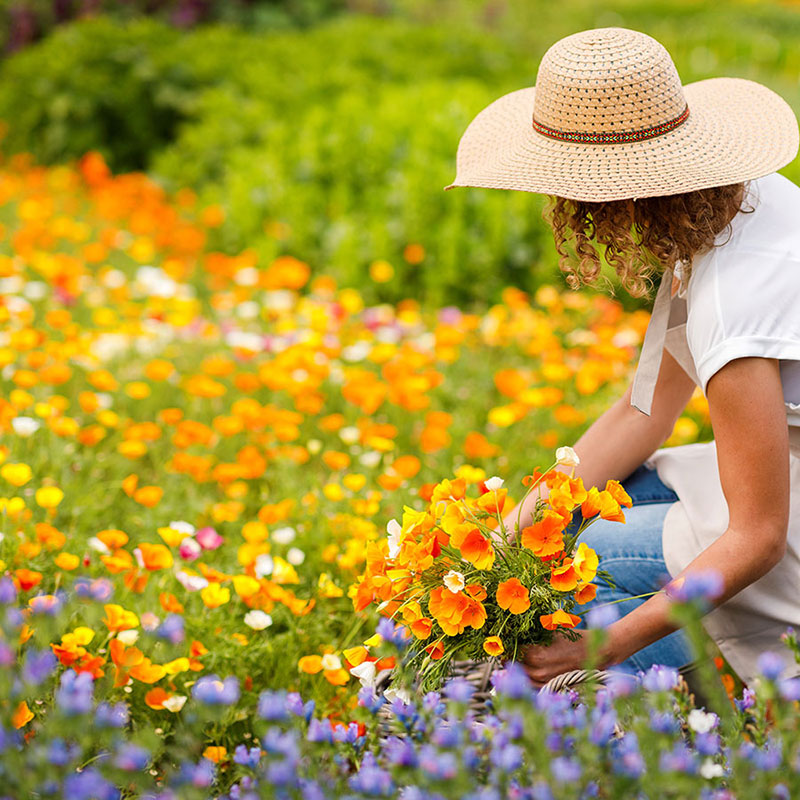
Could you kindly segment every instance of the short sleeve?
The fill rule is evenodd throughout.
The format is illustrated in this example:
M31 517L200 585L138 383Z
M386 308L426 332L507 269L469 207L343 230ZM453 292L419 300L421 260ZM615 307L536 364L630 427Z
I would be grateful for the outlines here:
M699 383L704 393L711 377L730 361L744 357L759 357L792 360L800 360L800 242L796 239L779 240L768 246L748 246L737 241L715 248L698 264L689 281L688 305L689 309L686 331L688 346L694 362Z

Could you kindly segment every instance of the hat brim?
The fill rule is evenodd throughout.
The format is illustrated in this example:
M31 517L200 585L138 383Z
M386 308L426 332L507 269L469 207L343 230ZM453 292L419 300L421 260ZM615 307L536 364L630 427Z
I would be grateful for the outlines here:
M445 190L460 186L516 190L546 194L582 201L605 201L675 194L759 178L781 168L793 160L798 152L798 123L790 106L776 93L757 82L736 78L711 78L683 86L690 112L687 120L670 132L637 143L589 144L560 141L538 133L532 126L535 87L517 90L499 98L479 113L467 128L458 146L456 179Z

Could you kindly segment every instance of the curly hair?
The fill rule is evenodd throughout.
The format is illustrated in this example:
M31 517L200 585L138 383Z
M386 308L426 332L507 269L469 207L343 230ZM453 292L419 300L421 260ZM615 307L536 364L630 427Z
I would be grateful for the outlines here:
M573 288L597 284L601 271L601 249L606 262L615 270L626 290L634 297L648 297L653 283L653 276L679 260L685 263L684 273L688 280L694 256L714 246L717 236L727 228L729 238L731 221L739 211L749 213L753 208L743 208L746 184L738 183L674 195L600 202L585 202L550 196L542 214L552 228L560 268L566 275L567 283Z

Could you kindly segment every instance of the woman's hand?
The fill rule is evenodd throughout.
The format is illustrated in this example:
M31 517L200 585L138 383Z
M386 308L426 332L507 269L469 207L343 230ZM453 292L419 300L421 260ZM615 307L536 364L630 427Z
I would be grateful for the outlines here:
M584 631L576 631L579 635L578 639L572 641L563 636L555 636L550 646L536 645L525 648L520 659L529 677L536 687L540 687L556 676L569 671L583 668L587 657L587 650Z

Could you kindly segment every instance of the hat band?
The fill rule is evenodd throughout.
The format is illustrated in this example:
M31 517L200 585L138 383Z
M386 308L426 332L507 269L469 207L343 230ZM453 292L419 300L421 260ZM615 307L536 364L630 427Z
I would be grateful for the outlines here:
M637 142L653 138L664 134L674 129L683 123L689 116L689 109L688 104L678 116L672 119L654 126L634 131L602 132L564 131L547 126L537 121L534 116L532 124L535 131L547 137L563 141L594 144L621 143Z

